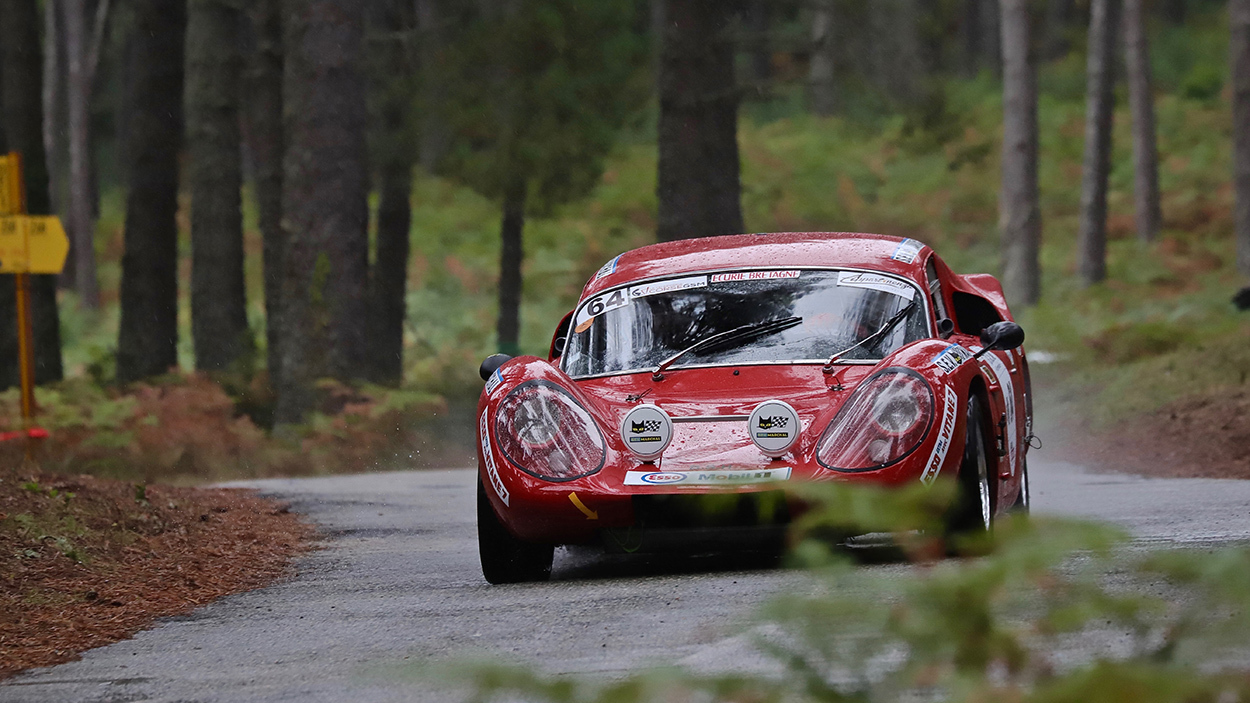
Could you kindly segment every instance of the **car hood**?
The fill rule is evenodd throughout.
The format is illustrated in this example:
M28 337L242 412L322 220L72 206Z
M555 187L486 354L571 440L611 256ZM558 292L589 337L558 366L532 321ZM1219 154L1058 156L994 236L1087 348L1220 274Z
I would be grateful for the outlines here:
M873 365L840 366L836 375L825 374L820 364L802 365L787 364L670 369L662 381L653 381L650 372L575 381L577 386L594 407L610 443L619 444L619 428L627 412L641 403L652 403L664 409L674 420L673 440L656 467L668 470L691 470L732 467L751 468L768 466L774 461L762 454L751 441L745 419L758 404L767 400L781 400L793 406L803 428L793 452L798 456L810 456L821 433L858 384L874 370Z

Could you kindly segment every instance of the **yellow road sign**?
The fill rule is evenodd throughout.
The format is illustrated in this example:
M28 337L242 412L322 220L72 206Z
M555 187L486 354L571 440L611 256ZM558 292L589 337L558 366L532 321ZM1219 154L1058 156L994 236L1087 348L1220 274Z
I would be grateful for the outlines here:
M22 212L22 179L20 157L15 153L0 154L0 215L10 215Z
M0 273L30 273L49 274L60 273L64 266L69 247L68 239L59 219L54 216L9 216L0 218Z

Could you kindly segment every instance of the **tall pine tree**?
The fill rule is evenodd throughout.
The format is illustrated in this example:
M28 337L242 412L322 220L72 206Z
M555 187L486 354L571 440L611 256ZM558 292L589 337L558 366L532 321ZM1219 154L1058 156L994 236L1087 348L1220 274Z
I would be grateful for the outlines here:
M242 13L234 0L189 0L187 21L185 106L189 188L191 196L191 323L197 369L204 371L232 371L246 374L250 371L254 344L247 320L241 202L242 167L239 111L242 69L241 41Z
M1038 145L1039 139L1037 70L1031 34L1031 21L1028 0L1002 0L1001 20L1003 55L1003 136L1001 186L999 206L1003 279L1004 290L1011 304L1036 305L1040 296L1040 278L1039 255L1041 232L1038 179Z
M662 41L659 82L658 207L657 238L662 241L742 232L744 227L741 206L740 161L737 134L739 94L734 71L735 50L732 23L736 2L721 0L664 0L666 21Z
M362 71L364 4L353 0L284 0L283 5L284 39L284 90L285 144L282 205L286 242L281 261L281 361L276 384L277 400L274 418L279 425L301 422L316 401L314 382L323 378L346 380L363 376L366 357L366 302L368 269L366 136L367 120L365 84Z
M177 366L178 261L177 257L178 161L183 127L182 116L185 16L185 4L156 0L136 0L132 4L135 72L126 97L131 109L130 137L126 144L129 177L120 292L121 314L117 355L117 377L124 382L162 374Z

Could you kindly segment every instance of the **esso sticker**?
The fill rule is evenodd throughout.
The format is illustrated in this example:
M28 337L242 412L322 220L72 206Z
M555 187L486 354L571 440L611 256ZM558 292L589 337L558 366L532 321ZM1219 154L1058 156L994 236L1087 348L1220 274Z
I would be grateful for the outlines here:
M653 485L664 485L682 482L687 478L687 474L681 473L654 472L645 474L640 477L641 481Z

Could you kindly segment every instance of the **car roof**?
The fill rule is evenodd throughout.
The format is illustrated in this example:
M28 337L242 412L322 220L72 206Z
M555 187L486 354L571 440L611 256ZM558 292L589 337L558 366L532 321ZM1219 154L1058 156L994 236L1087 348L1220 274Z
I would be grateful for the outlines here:
M690 273L739 268L768 268L843 267L869 269L903 276L913 281L922 282L927 246L916 240L877 234L835 232L786 232L705 237L653 244L626 252L604 265L587 283L582 294L583 298L618 285L638 280L667 277Z

